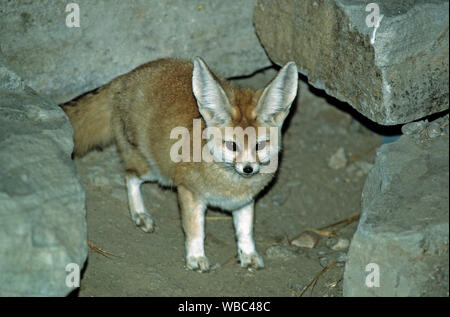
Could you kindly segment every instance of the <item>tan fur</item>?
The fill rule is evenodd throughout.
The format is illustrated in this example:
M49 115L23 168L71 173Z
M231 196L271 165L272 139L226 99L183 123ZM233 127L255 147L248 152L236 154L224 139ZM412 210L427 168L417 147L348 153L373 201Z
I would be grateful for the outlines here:
M84 154L96 146L104 146L108 145L113 141L113 137L111 125L111 117L112 111L109 87L105 86L94 93L90 93L84 96L80 100L67 103L61 106L69 117L74 131L74 154L79 156Z
M193 131L193 119L201 119L203 129L205 122L199 112L192 88L193 62L174 59L162 59L141 66L129 73L115 79L96 94L89 94L74 103L76 105L62 105L74 127L75 154L83 154L94 146L107 144L114 138L128 175L134 175L144 180L158 181L162 184L178 187L180 204L187 242L198 235L200 225L199 218L207 205L217 205L229 210L235 210L253 202L254 197L270 182L274 175L258 173L250 178L244 178L228 167L217 163L197 162L173 162L169 156L170 148L178 140L170 139L171 130L176 127L185 127L189 129L192 143ZM226 93L234 110L230 126L240 126L244 129L248 126L257 127L263 125L255 119L255 107L262 92L249 89L241 89L217 76L218 80ZM221 205L220 201L226 201L227 207Z
M194 192L201 194L211 190L211 183L215 183L216 193L225 197L233 198L255 196L270 180L273 174L260 174L250 180L238 184L229 174L229 170L211 167L216 163L196 162L172 162L169 155L170 148L178 140L170 139L170 131L177 126L187 127L190 132L192 145L192 123L194 118L202 119L192 92L192 62L172 59L162 59L144 65L125 75L120 76L95 94L89 94L70 105L62 105L74 129L75 155L82 155L90 149L110 143L113 134L127 172L141 176L151 171L146 155L154 162L156 172L167 185L183 185ZM252 89L239 89L220 78L223 87L237 111L230 126L240 126L244 128L258 125L250 115L256 104L258 95ZM216 183L217 178L222 181Z

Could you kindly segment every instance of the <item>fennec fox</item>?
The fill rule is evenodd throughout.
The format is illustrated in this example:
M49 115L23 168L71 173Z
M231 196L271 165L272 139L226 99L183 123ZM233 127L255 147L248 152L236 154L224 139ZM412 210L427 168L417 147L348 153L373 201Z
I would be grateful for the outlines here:
M254 198L272 179L276 170L261 171L272 161L277 158L281 140L281 126L297 93L298 81L297 67L294 62L287 63L263 90L240 89L212 72L201 58L196 57L193 62L175 59L164 59L153 61L117 78L93 94L89 94L74 102L62 105L74 128L74 155L82 155L93 147L106 145L115 140L126 171L126 180L131 217L137 226L146 232L152 232L155 226L154 219L146 209L140 190L140 185L147 181L177 188L182 224L185 234L186 268L203 272L209 270L209 263L204 250L204 228L206 207L213 206L232 212L236 234L239 260L242 267L262 268L265 264L256 250L253 236ZM181 143L172 133L178 129L186 132L181 142L188 153L187 160L174 157L174 146ZM227 128L258 129L256 140L227 133ZM189 153L193 143L194 151L196 142L212 156L213 160L193 159L196 153ZM214 141L203 133L210 128L215 128ZM278 133L258 133L262 127ZM195 131L195 122L200 123L201 133Z

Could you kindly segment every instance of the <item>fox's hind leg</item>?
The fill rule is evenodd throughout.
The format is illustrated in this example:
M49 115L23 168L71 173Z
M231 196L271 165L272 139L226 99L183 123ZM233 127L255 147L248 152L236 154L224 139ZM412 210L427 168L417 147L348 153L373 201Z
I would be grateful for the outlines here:
M151 215L147 210L144 204L141 193L140 188L141 184L146 181L145 179L137 176L131 173L127 173L126 180L128 194L128 198L129 206L131 217L137 226L145 232L153 232L155 227L155 223L154 219Z
M130 142L123 133L122 130L115 131L115 137L118 149L120 153L126 172L126 181L130 214L133 221L136 225L145 232L153 232L155 227L155 222L153 218L146 208L141 194L140 187L143 182L156 180L150 167L140 152L135 144L130 143Z

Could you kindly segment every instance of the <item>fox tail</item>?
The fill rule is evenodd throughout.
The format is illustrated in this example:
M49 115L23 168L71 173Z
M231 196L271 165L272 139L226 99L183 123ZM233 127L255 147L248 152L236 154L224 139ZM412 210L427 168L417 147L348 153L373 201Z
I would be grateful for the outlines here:
M108 90L108 85L85 95L73 101L60 105L68 116L74 131L74 147L73 154L77 156L82 156L91 149L97 147L101 147L109 145L113 140L113 136L111 122L112 108Z

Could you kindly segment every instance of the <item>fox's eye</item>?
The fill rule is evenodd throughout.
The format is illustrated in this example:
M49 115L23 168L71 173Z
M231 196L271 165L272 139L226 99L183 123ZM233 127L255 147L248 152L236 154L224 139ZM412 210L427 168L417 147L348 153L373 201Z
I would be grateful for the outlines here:
M264 149L266 145L266 141L259 141L261 142L257 142L256 147L256 151L259 151Z
M237 144L235 142L231 141L226 141L225 144L228 150L235 152L237 151Z

